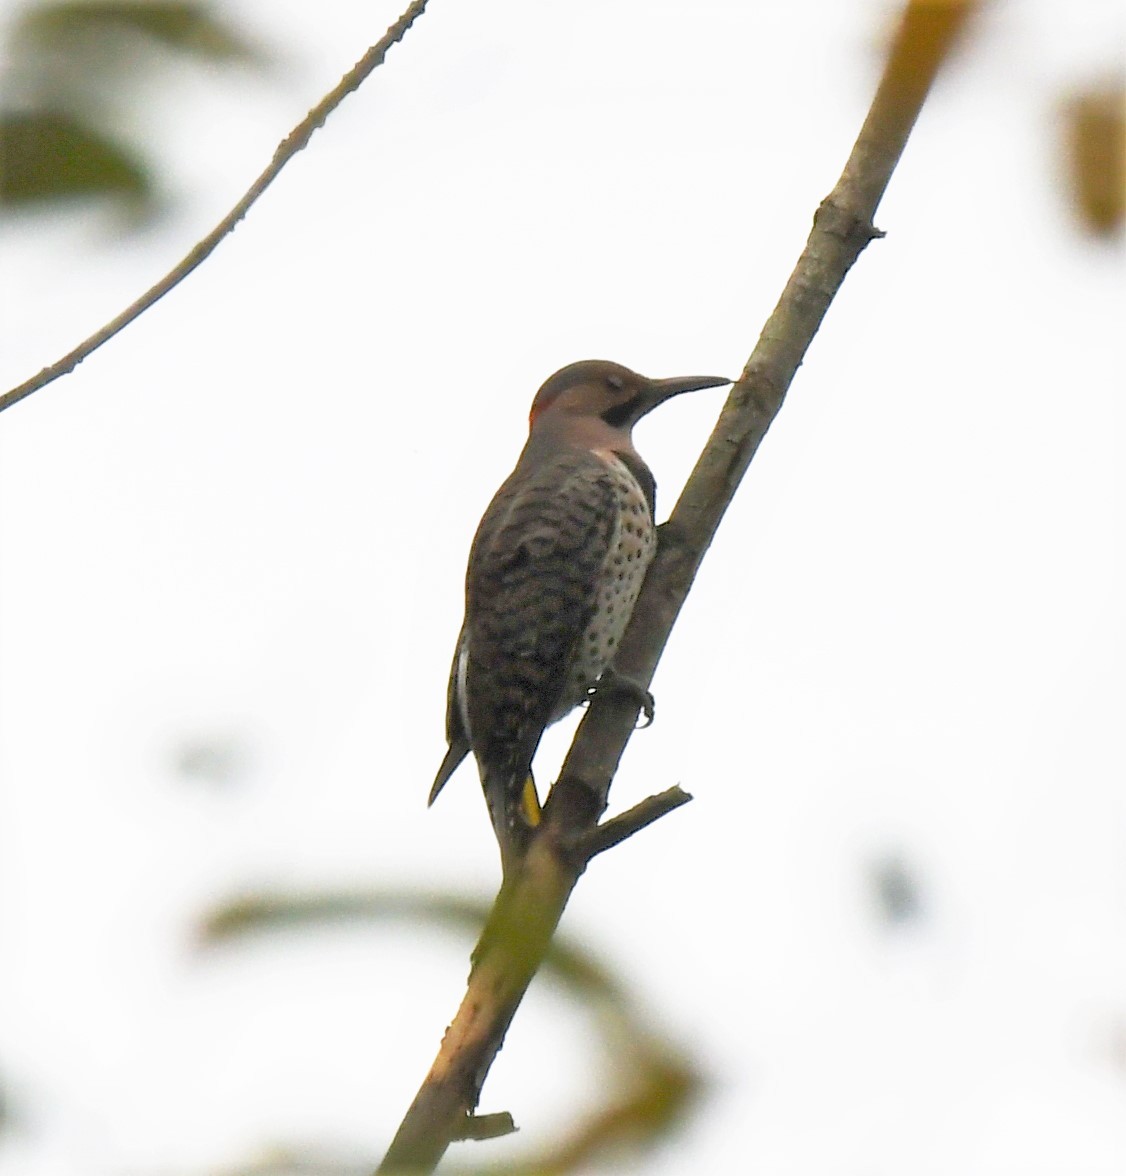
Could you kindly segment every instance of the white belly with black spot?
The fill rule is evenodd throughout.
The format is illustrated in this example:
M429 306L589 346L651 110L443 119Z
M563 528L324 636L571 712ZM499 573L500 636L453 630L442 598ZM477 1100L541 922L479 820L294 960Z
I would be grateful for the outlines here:
M648 503L641 487L626 465L614 455L605 455L604 459L614 475L619 510L598 589L594 613L580 640L564 694L552 717L552 721L562 717L581 701L589 689L612 661L641 589L646 572L656 552L656 535Z

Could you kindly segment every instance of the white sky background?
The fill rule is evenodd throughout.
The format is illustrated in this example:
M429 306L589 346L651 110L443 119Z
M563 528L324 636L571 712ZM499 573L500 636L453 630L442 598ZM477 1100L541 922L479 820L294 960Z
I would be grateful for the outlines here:
M879 3L433 3L430 11L198 273L83 366L0 419L0 771L0 1072L20 1122L0 1143L1 1176L197 1173L256 1157L266 1144L325 1146L347 1159L378 1156L417 1087L462 993L468 943L425 930L352 928L265 939L203 957L191 945L198 918L222 899L263 887L414 886L491 896L499 868L479 789L467 766L429 813L424 799L441 756L445 679L460 618L464 561L476 520L522 446L529 400L546 375L575 358L611 357L649 374L738 373L804 242L814 208L834 183L872 96L886 8ZM1121 4L998 3L930 100L877 218L884 231L848 277L706 561L656 680L657 723L634 738L613 793L617 809L679 781L697 800L592 866L566 913L563 930L604 955L670 1037L692 1050L711 1085L700 1115L646 1173L1101 1175L1126 1171L1126 592L1122 252L1081 237L1071 221L1056 150L1060 96L1121 63ZM229 7L287 56L275 80L184 69L137 114L183 199L158 229L122 240L99 215L6 223L0 375L6 388L62 354L160 275L230 207L291 126L394 17L400 4L249 2ZM511 1109L522 1134L463 1156L512 1155L596 1104L603 1066L586 1019L544 984L530 997L486 1086L482 1110ZM666 515L719 409L721 390L677 399L637 430ZM872 872L899 858L919 884L919 917L899 926L880 919ZM226 783L186 778L176 765L197 746L228 749ZM539 776L550 779L573 723L544 740Z

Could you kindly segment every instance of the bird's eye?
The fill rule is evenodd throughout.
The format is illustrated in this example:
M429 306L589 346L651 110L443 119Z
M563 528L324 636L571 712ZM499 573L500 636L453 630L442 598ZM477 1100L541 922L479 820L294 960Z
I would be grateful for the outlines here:
M607 376L607 382L610 387L617 391L621 391L624 386L624 382L621 376L615 374Z

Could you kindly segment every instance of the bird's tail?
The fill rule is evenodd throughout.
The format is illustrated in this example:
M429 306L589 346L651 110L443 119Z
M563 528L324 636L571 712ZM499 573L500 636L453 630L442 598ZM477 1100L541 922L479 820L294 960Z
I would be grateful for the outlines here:
M538 797L538 793L533 775L530 768L521 791L520 810L526 824L531 828L536 828L542 821L542 807Z
M532 832L542 821L542 810L533 776L529 768L520 784L520 776L504 772L487 772L482 781L487 805L501 852L503 874L507 876L526 850Z
M450 745L437 774L428 797L428 807L432 805L440 792L454 772L468 754L470 749L468 742L462 739L455 739Z

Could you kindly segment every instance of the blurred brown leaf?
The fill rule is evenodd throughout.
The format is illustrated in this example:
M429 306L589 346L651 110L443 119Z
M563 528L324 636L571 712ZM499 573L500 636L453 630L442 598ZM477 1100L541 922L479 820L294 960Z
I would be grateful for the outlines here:
M982 6L982 0L911 0L898 15L886 54L887 63L886 72L882 83L894 105L904 110L917 107L936 74L937 64L948 57L953 46L965 35L970 23Z
M1076 93L1067 100L1064 106L1066 166L1076 218L1083 228L1093 235L1105 237L1121 231L1126 211L1126 86L1120 81L1096 86Z

